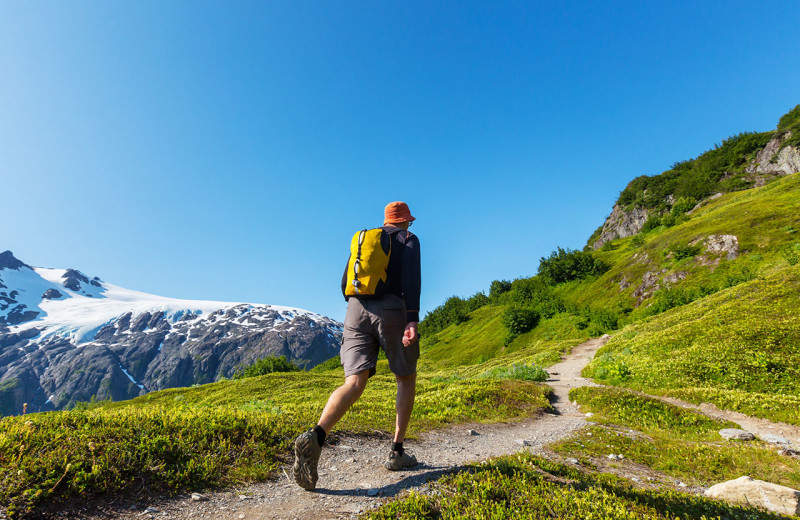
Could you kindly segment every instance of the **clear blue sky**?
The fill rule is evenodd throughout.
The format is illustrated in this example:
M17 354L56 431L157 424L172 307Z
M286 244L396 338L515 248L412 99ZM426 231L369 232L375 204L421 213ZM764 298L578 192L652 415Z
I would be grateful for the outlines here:
M0 5L0 251L10 249L22 260L37 266L73 267L117 285L173 297L282 304L302 307L342 320L345 306L338 289L351 235L356 229L381 225L384 204L405 199L418 219L413 229L422 239L424 312L451 296L486 290L493 279L535 275L539 259L558 246L581 248L629 180L641 174L656 174L741 130L773 130L779 117L800 102L800 1L542 2L388 2L6 1Z

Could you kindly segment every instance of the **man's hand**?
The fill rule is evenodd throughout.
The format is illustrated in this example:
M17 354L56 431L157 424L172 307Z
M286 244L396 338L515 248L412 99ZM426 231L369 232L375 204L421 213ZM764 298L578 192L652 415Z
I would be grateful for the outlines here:
M406 325L402 340L404 346L408 347L419 339L418 327L418 322L410 322Z

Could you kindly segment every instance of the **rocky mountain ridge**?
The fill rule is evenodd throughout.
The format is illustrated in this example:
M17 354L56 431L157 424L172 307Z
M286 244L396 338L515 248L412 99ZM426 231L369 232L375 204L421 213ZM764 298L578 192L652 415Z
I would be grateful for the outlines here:
M74 269L54 269L31 267L6 251L0 254L0 415L19 414L27 403L27 412L65 409L92 398L119 400L131 398L153 390L207 383L232 375L236 368L269 355L283 355L306 367L314 366L338 354L342 324L306 310L269 305L172 299L120 288Z
M767 142L744 167L742 173L742 182L748 187L760 187L772 179L800 172L800 148L789 143L793 141L793 133L789 131L784 133L778 133ZM632 236L640 232L649 218L664 213L665 209L645 207L639 204L627 207L618 201L600 229L589 240L590 246L596 250L612 240ZM661 206L667 210L673 206L676 197L669 194L662 202ZM707 198L717 198L721 193L714 193ZM732 173L725 173L722 178L731 177ZM703 199L696 204L703 205Z

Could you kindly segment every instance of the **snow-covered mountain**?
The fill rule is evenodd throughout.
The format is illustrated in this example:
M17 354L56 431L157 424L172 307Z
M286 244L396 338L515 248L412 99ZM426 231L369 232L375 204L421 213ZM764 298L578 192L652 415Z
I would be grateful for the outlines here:
M305 310L271 305L173 299L121 288L75 270L32 267L20 261L9 250L0 254L0 415L21 414L23 403L28 403L28 412L68 408L90 398L119 400L131 398L153 390L207 383L232 375L234 369L268 355L284 355L309 368L338 354L341 336L341 323Z

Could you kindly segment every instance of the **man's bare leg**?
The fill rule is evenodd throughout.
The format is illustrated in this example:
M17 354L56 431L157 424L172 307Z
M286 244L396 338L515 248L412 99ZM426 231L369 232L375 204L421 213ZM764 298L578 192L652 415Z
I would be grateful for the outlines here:
M414 405L416 385L416 373L408 376L396 376L397 385L396 408L396 428L393 440L397 443L403 443Z
M292 470L294 478L298 485L307 490L314 490L318 479L318 463L326 436L352 405L356 402L363 392L369 377L369 370L346 377L344 383L331 394L321 416L318 426L300 435L295 441L295 460Z
M328 434L335 425L361 396L369 378L369 370L365 370L357 374L346 377L344 384L337 388L330 396L324 408L318 423L321 428Z

